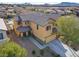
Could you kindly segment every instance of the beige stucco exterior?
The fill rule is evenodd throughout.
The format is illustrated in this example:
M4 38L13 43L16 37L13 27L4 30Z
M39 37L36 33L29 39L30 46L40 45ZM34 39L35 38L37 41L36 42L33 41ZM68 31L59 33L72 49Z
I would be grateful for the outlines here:
M55 39L56 36L54 32L52 35L52 29L48 31L46 31L46 27L47 25L45 26L40 26L39 24L39 29L37 31L37 24L33 22L31 22L32 33L41 40L46 43L47 43L52 40ZM50 25L52 27L54 27L50 24L47 24Z
M23 33L18 32L16 29L17 27L22 26L30 26L32 30L31 29L32 34L33 34L42 41L46 43L47 43L55 39L56 37L56 33L52 33L52 28L54 27L56 26L54 26L50 23L52 21L49 21L49 23L48 23L44 26L38 25L38 30L37 28L37 24L33 21L32 21L28 23L26 22L27 23L23 22L19 25L18 24L15 20L14 22L14 30L18 37L19 36L23 36ZM51 27L51 29L48 31L46 31L46 27L50 25ZM28 34L28 33L27 32L27 34Z

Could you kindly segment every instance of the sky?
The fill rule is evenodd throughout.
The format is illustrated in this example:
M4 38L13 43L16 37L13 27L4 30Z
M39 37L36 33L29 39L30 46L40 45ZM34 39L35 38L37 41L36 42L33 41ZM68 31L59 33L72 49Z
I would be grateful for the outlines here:
M54 4L62 2L74 2L79 3L79 0L0 0L0 3L26 3L24 2L35 4L42 4L46 3L50 4Z

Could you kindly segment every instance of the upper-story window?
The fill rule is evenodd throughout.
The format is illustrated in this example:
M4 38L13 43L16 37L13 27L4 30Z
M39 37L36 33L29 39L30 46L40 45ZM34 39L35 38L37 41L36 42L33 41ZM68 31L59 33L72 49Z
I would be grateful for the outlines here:
M0 40L3 39L3 33L0 33Z
M27 22L24 23L27 24Z
M19 22L18 20L18 25L20 25L22 20L20 16L18 16Z
M21 21L19 21L18 24L19 26L21 23Z
M49 30L51 30L51 26L47 26L46 28L47 32Z
M37 25L37 31L39 29L39 25Z
M25 24L29 24L29 21L26 21Z
M54 33L57 32L57 28L53 27L55 28L52 28L52 32Z

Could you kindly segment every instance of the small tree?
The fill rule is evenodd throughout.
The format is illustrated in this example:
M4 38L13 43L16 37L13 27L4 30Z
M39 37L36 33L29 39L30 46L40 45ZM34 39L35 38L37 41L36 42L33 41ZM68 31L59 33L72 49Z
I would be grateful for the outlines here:
M75 15L75 17L73 16L63 16L61 17L60 18L60 19L56 21L58 28L59 33L63 35L64 35L64 37L63 41L69 45L70 44L79 43L79 20L78 17L77 19Z
M27 56L27 51L23 48L21 47L17 44L13 42L7 42L0 45L0 56L3 57L16 57Z

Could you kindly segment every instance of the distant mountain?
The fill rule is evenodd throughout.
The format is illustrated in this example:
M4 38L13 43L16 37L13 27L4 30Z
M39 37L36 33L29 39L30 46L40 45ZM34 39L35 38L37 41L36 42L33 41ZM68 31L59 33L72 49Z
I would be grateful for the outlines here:
M63 2L58 4L52 5L55 6L79 6L79 4L77 3L67 2Z
M54 4L50 4L44 3L46 4L37 4L39 5L28 3L19 4L17 5L24 6L29 6L40 7L40 6L45 7L68 7L79 6L79 3L67 2L60 2L62 3Z

